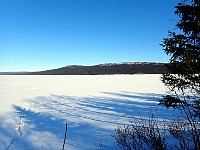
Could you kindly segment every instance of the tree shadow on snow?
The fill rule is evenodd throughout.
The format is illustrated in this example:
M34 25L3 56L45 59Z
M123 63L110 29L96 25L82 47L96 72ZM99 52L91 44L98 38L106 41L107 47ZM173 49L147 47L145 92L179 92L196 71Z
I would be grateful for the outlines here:
M65 131L65 123L68 122L68 130L66 144L66 149L116 149L115 144L116 144L114 139L111 135L113 134L115 128L119 125L124 125L129 124L129 119L133 116L137 116L139 115L145 117L149 117L149 111L155 109L164 115L167 113L159 106L155 108L159 102L157 101L161 96L160 94L146 93L147 94L135 93L122 92L116 93L112 93L104 92L105 97L74 97L62 95L40 96L33 99L26 100L27 103L29 103L29 107L23 108L19 106L13 105L14 112L16 113L18 117L23 119L24 125L24 133L22 138L27 140L23 142L29 142L33 144L33 149L37 147L44 149L61 149Z

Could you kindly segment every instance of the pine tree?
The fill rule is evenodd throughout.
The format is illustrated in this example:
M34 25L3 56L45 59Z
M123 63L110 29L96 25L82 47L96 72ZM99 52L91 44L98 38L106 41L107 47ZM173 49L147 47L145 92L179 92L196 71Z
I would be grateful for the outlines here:
M185 131L185 133L188 137L183 138L182 133L178 133L179 135L172 133L181 143L187 147L187 140L190 139L193 143L194 149L199 150L200 148L200 86L200 0L192 0L188 1L186 0L177 4L175 14L179 16L180 18L176 25L179 33L169 31L169 37L164 39L162 44L163 48L167 55L170 55L170 62L167 66L168 70L168 74L163 74L162 79L163 83L168 86L173 94L165 96L159 103L167 107L172 107L181 110L187 122L189 127L189 131Z
M171 56L170 62L167 66L169 73L163 75L162 81L173 90L177 89L182 91L187 89L189 89L198 94L200 94L200 0L193 0L189 2L185 1L179 4L175 7L176 9L175 14L181 18L179 22L177 22L176 27L181 30L179 34L169 31L169 38L164 38L163 44L161 44L166 54Z

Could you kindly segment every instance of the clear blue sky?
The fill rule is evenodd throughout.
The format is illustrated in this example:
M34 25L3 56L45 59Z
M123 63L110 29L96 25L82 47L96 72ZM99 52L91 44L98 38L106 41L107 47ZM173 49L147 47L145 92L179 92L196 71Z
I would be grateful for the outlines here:
M118 62L150 61L161 62L167 62L168 58L159 44L168 34L168 30L175 29L175 21L178 18L174 15L175 5L180 1L176 0L91 0L0 0L0 71L17 70L43 70L61 67L74 64L85 65L91 65L103 63Z

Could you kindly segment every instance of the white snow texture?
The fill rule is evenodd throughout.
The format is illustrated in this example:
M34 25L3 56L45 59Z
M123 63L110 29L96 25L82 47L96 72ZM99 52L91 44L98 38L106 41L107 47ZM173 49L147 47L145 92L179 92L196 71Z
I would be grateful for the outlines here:
M112 136L115 128L119 125L129 124L129 117L141 115L139 116L148 117L150 109L153 109L162 95L166 93L166 89L160 80L161 75L96 75L92 76L88 75L64 76L38 76L21 76L17 75L12 76L6 75L0 77L0 149L4 150L57 150L62 149L66 126L65 126L67 121L67 132L65 148L67 150L83 150L104 149L108 150L117 149L117 144L115 140ZM159 114L165 114L165 109L158 107Z

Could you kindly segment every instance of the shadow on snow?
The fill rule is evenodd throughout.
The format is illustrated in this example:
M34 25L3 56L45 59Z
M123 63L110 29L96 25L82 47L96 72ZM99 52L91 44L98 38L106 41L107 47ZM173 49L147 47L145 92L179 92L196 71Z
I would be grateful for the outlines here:
M129 119L133 116L149 117L149 111L153 111L156 109L160 116L169 116L169 114L173 115L173 112L165 111L162 106L157 106L158 100L161 96L160 94L146 93L147 94L125 92L113 93L104 92L105 97L73 97L62 95L40 96L33 99L26 100L28 107L24 108L20 106L13 105L13 109L18 118L17 129L20 129L23 134L21 138L19 132L15 134L10 134L13 132L7 132L4 130L11 130L9 126L3 129L1 125L0 131L5 137L10 136L13 138L6 141L0 141L0 145L4 145L5 149L10 149L18 147L20 150L23 146L26 149L61 149L65 131L65 123L68 122L68 130L65 148L68 149L116 149L115 145L116 145L115 141L112 135L117 125L124 125L129 124ZM22 145L18 145L20 141ZM15 139L19 137L20 139Z

